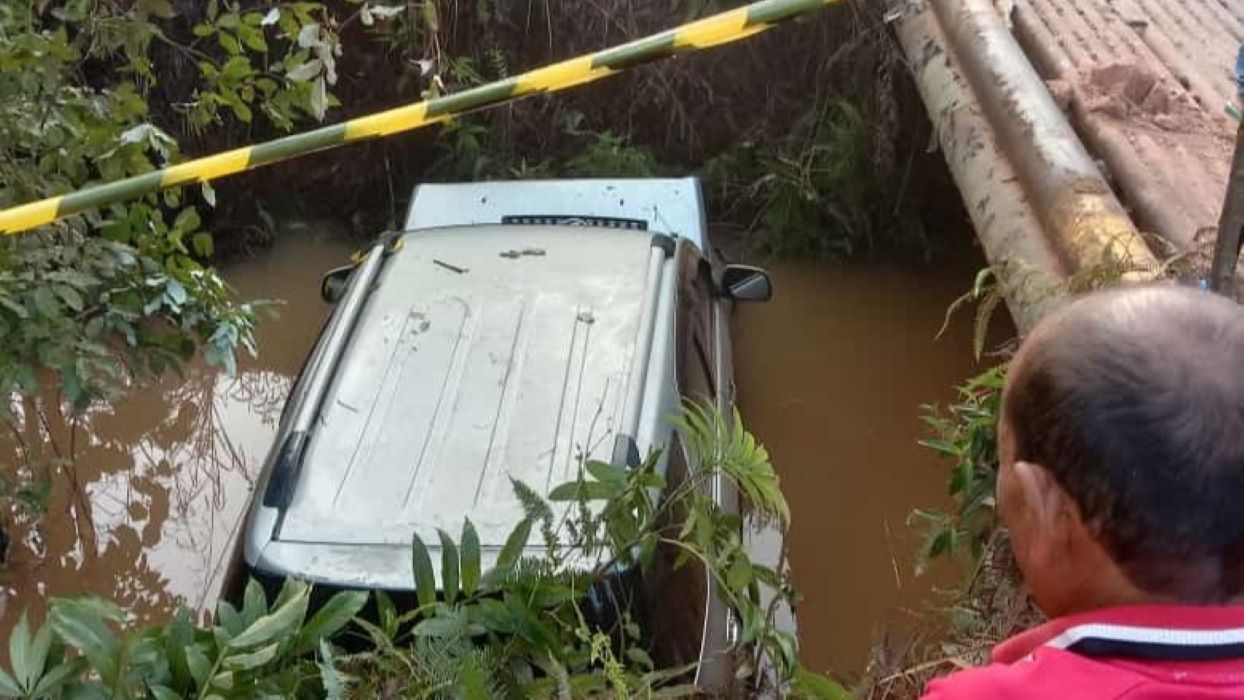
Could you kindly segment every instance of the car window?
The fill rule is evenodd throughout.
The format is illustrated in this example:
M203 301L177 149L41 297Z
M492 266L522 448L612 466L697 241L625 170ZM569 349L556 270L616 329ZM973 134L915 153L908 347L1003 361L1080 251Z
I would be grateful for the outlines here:
M684 244L679 247L679 286L677 322L678 338L678 381L680 392L684 398L713 401L717 392L717 383L715 379L712 336L712 297L705 265L693 245Z
M699 661L702 644L708 586L708 574L706 568L696 560L684 561L684 552L671 545L664 544L659 547L652 563L643 574L643 610L650 649L653 657L662 667L676 667ZM667 476L670 489L677 489L685 484L689 474L685 451L676 433L670 443ZM684 508L667 508L662 513L662 525L677 530L683 526L686 516Z

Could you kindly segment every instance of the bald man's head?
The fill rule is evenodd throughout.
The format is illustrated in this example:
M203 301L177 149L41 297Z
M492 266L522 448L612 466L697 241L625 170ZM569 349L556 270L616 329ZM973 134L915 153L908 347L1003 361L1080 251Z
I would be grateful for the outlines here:
M1015 460L1044 466L1073 500L1089 530L1136 586L1154 595L1200 602L1220 602L1244 595L1244 310L1226 299L1192 289L1170 286L1149 286L1096 293L1074 301L1038 326L1022 347L1013 364L1003 402L1003 416L1014 439Z

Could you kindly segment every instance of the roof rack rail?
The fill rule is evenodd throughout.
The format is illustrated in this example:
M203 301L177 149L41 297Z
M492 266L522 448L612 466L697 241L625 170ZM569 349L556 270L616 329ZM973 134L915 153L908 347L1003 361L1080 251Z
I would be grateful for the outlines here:
M323 400L365 301L382 266L382 262L390 248L389 241L383 240L370 249L353 276L349 287L341 301L339 316L334 320L326 335L323 353L319 361L311 368L306 392L299 404L290 429L282 442L263 497L263 506L283 509L289 504L295 488L304 453ZM276 531L280 529L281 520L277 521Z
M664 263L674 250L674 242L671 237L661 234L653 235L646 277L636 344L628 375L627 394L612 457L613 467L636 467L642 458L639 454L636 441L642 405L642 401L655 327Z

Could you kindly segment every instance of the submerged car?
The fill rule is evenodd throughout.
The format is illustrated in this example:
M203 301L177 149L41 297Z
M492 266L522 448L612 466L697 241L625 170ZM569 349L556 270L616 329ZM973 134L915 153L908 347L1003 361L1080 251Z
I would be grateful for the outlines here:
M633 468L643 456L661 450L660 471L683 459L669 421L685 397L711 401L722 411L732 411L734 393L728 320L733 302L767 300L772 292L768 275L756 268L724 264L709 245L699 183L688 180L561 181L424 185L415 190L404 232L384 236L351 266L326 275L322 294L336 306L288 401L273 451L265 464L244 534L244 560L250 575L303 578L331 588L411 590L410 533L437 543L437 527L456 532L468 516L477 528L486 569L524 513L510 486L512 477L543 491L575 478L583 458ZM704 576L690 605L701 661L700 682L729 677L719 652L731 644L733 619ZM712 493L722 507L737 512L738 496L723 482ZM528 554L538 554L543 543L536 534L528 544Z

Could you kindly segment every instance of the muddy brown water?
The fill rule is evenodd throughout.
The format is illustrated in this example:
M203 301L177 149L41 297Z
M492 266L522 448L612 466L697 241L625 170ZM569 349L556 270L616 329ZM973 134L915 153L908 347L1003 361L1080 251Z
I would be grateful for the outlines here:
M53 452L66 456L73 442L76 468L54 484L46 515L36 529L15 528L8 563L0 570L1 640L26 608L39 617L48 598L89 592L116 599L139 623L165 617L181 603L199 610L210 608L228 563L228 555L261 463L268 450L287 393L329 310L319 299L319 277L325 269L342 264L353 249L336 238L307 229L300 238L285 240L265 256L230 266L225 275L243 299L284 299L275 309L279 316L262 321L259 332L260 354L256 359L241 354L235 378L194 362L184 374L130 394L112 406L91 413L88 426L72 431L54 421L47 427L56 438ZM11 440L0 459L7 463L15 457ZM69 486L76 480L80 496Z
M797 611L802 660L808 667L851 677L863 673L872 645L885 639L890 647L903 644L899 638L937 623L929 605L941 600L934 591L952 586L959 572L943 561L918 578L914 570L922 533L906 525L914 507L950 507L947 485L948 464L916 442L927 435L918 406L953 399L953 386L980 370L973 359L970 318L959 318L940 339L936 339L947 306L969 286L978 261L970 254L949 265L854 264L850 265L784 264L769 267L775 278L775 297L768 305L739 308L734 325L737 392L745 423L769 449L793 513L787 546L795 584L804 597Z
M768 446L782 476L795 522L789 541L793 571L805 597L798 616L806 663L820 670L859 673L881 623L909 626L936 583L949 581L949 572L918 579L911 573L918 539L904 523L912 507L945 503L946 465L915 444L922 431L917 405L950 398L950 386L973 372L967 322L937 343L933 338L947 304L970 283L973 265L921 266L780 264L772 267L778 293L773 303L740 309L735 324L737 381L745 421ZM329 310L318 298L319 274L345 261L352 247L310 226L258 258L230 266L225 275L243 298L279 298L279 316L261 324L259 357L242 357L234 379L197 363L187 369L185 379L172 378L99 411L73 437L79 497L60 479L39 528L15 531L8 564L0 572L3 637L25 608L39 617L47 598L90 592L117 599L139 623L163 618L181 603L202 611L212 607L257 471L269 447L285 397ZM60 450L68 451L71 430L51 424Z

